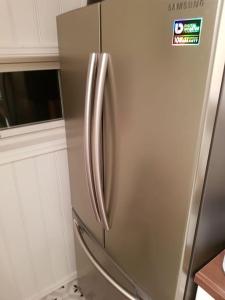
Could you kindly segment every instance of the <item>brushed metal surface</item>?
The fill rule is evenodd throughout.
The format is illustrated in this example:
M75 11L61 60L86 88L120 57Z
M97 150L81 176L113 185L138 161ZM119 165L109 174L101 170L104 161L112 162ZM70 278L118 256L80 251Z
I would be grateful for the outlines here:
M85 162L85 166L87 178L88 185L92 207L97 221L101 223L97 202L95 189L94 184L93 170L92 157L92 140L91 136L92 130L92 114L93 108L94 92L97 67L98 58L98 54L92 53L89 58L89 64L88 69L86 89L85 106L84 129L85 133L84 142Z
M84 251L90 261L103 277L120 293L127 299L134 300L140 300L142 299L135 294L136 295L134 295L120 284L116 279L112 277L112 276L101 264L95 257L89 248L84 239L82 231L83 231L76 220L74 220L75 231L77 235L78 241L79 239L80 244Z
M109 59L108 54L104 53L100 55L96 83L95 99L93 117L93 151L92 149L93 155L93 171L96 194L97 199L100 215L101 213L101 221L104 228L107 232L110 228L107 214L106 210L106 206L103 187L103 178L102 165L103 167L102 161L103 157L102 148L102 123L103 107L103 103L105 84L107 72L108 61Z
M102 226L96 220L90 203L91 203L85 171L84 144L84 124L85 104L86 82L88 69L89 53L98 53L100 49L100 6L96 4L61 15L57 19L61 70L62 88L63 103L66 129L70 178L70 182L72 201L72 205L82 220L98 239L103 243L103 235Z
M190 263L193 247L193 243L195 235L197 222L199 214L199 209L201 209L201 204L203 188L206 177L207 165L209 159L209 155L215 123L222 83L225 63L225 0L219 0L218 2L211 48L211 56L208 71L208 75L206 83L205 100L207 104L205 114L205 116L203 111L202 125L200 131L201 140L198 159L198 163L196 171L195 180L192 190L192 204L189 210L189 220L186 232L183 256L180 272L178 285L177 287L176 300L183 296L188 274L188 270L190 270Z
M93 263L89 259L83 248L80 243L76 234L75 235L75 241L76 253L80 259L77 262L80 271L78 281L81 288L87 300L126 300L127 298L122 294L101 274ZM137 295L142 299L152 300L144 294L130 279L112 259L106 252L104 248L96 239L93 235L83 223L74 210L73 211L73 216L75 221L79 226L82 232L82 237L83 241L88 248L90 253L92 257L93 256L109 275L110 277L115 278L119 285L126 289L130 294Z
M213 121L218 100L214 94L214 107L208 105L208 92L209 79L211 75L215 42L213 44L218 4L222 1L205 1L202 7L168 11L170 1L126 0L114 0L102 2L102 51L110 54L108 77L105 95L104 135L105 177L105 191L112 229L106 234L106 249L115 260L133 280L155 300L167 300L182 299L184 290L180 278L182 272L187 273L189 258L184 262L184 251L187 241L187 228L190 223L195 224L196 219L189 214L194 208L198 211L203 181L198 186L200 193L196 196L197 202L192 204L201 143L206 114L211 114L211 122L208 128L208 140L211 141ZM171 44L174 20L196 18L204 18L200 46L173 47ZM205 166L203 163L202 168L204 181ZM209 150L206 146L205 152L207 158Z
M195 273L201 269L205 265L220 252L225 248L225 169L225 141L224 137L225 127L225 79L223 79L223 84L220 98L220 102L217 117L216 125L214 131L214 136L211 148L211 152L209 161L201 208L196 232L195 245L192 257L192 261L190 267L190 277L187 285L187 289L185 299L194 299L197 286L193 285Z

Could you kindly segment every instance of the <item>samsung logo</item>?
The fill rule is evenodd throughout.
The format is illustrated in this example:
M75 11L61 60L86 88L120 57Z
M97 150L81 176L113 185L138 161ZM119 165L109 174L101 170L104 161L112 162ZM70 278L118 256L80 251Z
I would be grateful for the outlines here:
M204 5L205 0L185 0L187 1L182 1L170 3L168 7L168 10L171 11L181 10L197 8L205 6Z

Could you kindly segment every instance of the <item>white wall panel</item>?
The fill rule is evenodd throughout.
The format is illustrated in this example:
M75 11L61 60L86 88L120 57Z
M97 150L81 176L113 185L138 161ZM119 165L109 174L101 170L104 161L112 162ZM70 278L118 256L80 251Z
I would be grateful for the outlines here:
M22 299L26 299L28 296L33 294L36 290L36 282L34 277L33 266L30 257L30 250L29 246L27 242L27 238L25 229L25 225L22 218L21 211L20 200L17 193L13 174L12 165L6 165L1 167L0 176L1 187L0 194L0 204L1 208L0 213L1 233L5 238L5 242L12 262L13 272L15 275L16 282L18 285L21 293Z
M19 161L13 164L15 175L17 192L20 198L20 200L26 233L30 250L31 260L33 262L34 274L38 289L52 284L53 276L52 268L51 263L50 250L48 246L48 241L47 237L42 209L38 187L37 182L36 166L33 158L21 161Z
M40 0L36 0L36 2L38 21L39 32L40 44L43 46L48 46L57 47L57 35L56 20L56 16L60 14L61 7L60 2L59 0L50 0L46 1Z
M54 159L54 154L49 154L35 158L35 162L37 170L39 190L45 223L47 236L48 244L50 251L51 262L53 273L55 280L58 278L62 278L66 275L68 270L66 258L65 253L65 242L63 233L61 212L59 204L59 195L58 184L56 175L56 171Z
M0 58L24 56L30 56L56 55L58 52L57 32L56 23L56 16L59 14L85 5L87 1L85 0L0 0Z
M13 33L13 29L12 18L10 12L9 4L8 4L7 0L0 0L0 38L1 36L0 43L0 47L13 47L13 42L15 37Z
M3 232L1 227L0 229L0 259L1 265L0 270L0 283L1 299L8 300L16 299L20 300L22 299L19 289L18 291L18 286L15 279L12 266L11 261L8 250L6 247L6 244L3 237Z
M67 162L67 154L66 150L62 150L64 151L59 151L54 153L54 158L56 167L56 171L58 179L58 184L60 199L60 205L62 213L64 235L66 244L67 254L66 252L69 272L73 272L76 269L74 257L75 253L73 233L73 226L71 218L72 206L70 201L65 201L65 199L70 199L69 173Z
M15 33L15 40L17 47L33 47L38 46L39 41L38 40L38 26L36 14L36 11L34 3L35 0L7 0L10 7L11 15L12 19L12 23L14 27L13 29Z
M35 127L36 132L23 133L19 134L13 128L12 131L17 135L0 138L0 181L1 185L0 192L0 270L0 300L38 300L59 286L76 277L76 272L70 194L65 136L62 140L63 127L59 135L59 127L43 130L41 124L39 129ZM61 148L46 147L46 140L51 141L53 147L59 138ZM4 153L12 151L24 152L23 157L14 155L8 156Z

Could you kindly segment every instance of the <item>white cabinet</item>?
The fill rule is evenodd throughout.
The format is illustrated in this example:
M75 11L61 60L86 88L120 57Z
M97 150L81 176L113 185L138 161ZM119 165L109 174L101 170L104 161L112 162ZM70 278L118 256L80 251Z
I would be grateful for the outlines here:
M25 56L54 55L58 54L57 32L56 25L56 16L64 12L86 5L87 0L9 0L0 0L0 58Z
M196 300L214 300L214 298L213 298L204 290L200 287L198 287L196 298Z

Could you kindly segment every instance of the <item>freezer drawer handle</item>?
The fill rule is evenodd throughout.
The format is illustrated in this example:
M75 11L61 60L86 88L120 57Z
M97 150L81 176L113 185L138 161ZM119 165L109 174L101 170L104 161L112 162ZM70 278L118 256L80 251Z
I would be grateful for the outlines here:
M92 208L93 208L94 214L98 222L101 222L99 213L97 205L96 195L94 187L93 168L92 162L91 143L91 120L92 120L91 116L93 108L93 101L94 97L93 97L95 78L96 78L97 66L98 55L96 53L92 53L89 58L89 62L87 75L86 92L85 101L84 134L84 151L86 175L87 179Z
M95 267L108 282L113 286L122 294L128 299L133 300L142 300L142 299L135 295L133 295L126 289L119 284L105 269L96 259L86 244L82 235L82 229L79 225L75 219L74 220L75 228L77 236L78 239L83 249L87 256Z
M106 52L100 55L96 84L95 101L94 106L93 129L93 163L94 179L96 192L97 200L102 222L104 229L108 231L110 228L107 214L105 205L103 188L102 175L102 123L103 103L105 83L106 79L107 71L109 56Z

